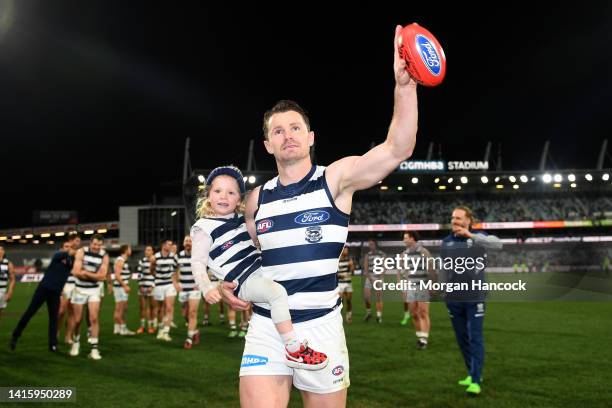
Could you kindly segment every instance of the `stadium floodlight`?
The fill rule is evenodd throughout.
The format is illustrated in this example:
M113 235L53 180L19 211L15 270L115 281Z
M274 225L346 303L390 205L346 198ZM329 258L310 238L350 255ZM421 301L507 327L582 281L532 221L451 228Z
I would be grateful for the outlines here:
M28 242L26 239L22 239L18 241L20 242L18 243L25 244Z
M499 184L497 184L496 187L498 189L502 189L505 187L503 185Z
M532 176L531 179L532 183L534 181L536 181L536 177L534 176Z
M604 173L602 176L602 180L604 181L608 181L610 177L611 176L607 173Z
M455 190L461 190L462 187L459 185L458 184L455 188L457 189Z
M403 187L401 186L397 186L397 190L400 191L404 190L403 189Z
M10 238L13 240L17 240L21 239L21 236L19 235L15 235Z
M542 176L542 178L543 182L547 184L551 182L552 180L552 176L549 174L547 173Z
M513 183L517 182L516 181L516 177L512 175L510 177L509 175L509 180Z
M577 187L576 183L571 183L570 186L572 188L576 188Z
M446 186L445 185L441 185L437 187L440 189L438 190L445 190L446 188Z
M52 245L56 243L52 240L48 240L50 241L47 241L47 244Z
M440 179L440 177L439 179L438 177L434 179L434 183L437 183L435 184L439 183Z
M201 183L205 183L205 177L202 175L198 175L198 181Z
M51 236L51 234L49 233L42 233L41 236L41 238L47 238Z
M171 217L173 217L177 215L177 211L175 210L176 211L172 211L171 215L170 213Z
M384 185L383 184L380 188L380 190L387 190L388 188L388 186Z
M488 183L488 181L489 181L487 176L482 176L481 178L481 182L484 184Z
M33 242L32 243L36 245L37 245L41 242L38 240L33 240Z
M562 180L562 175L560 174L555 174L553 178L555 182L556 183L560 183Z
M85 230L84 233L84 235L90 235L94 234L95 231L93 230ZM44 237L42 234L41 237Z
M514 190L519 189L519 185L518 184L514 184L513 187Z
M31 239L35 236L32 234L26 234L25 237L27 239Z
M451 176L447 181L449 184L453 182L453 178Z
M585 176L585 179L590 182L590 181L594 180L593 179L592 175L587 173Z
M103 228L102 229L98 229L97 232L97 233L102 234L107 233L107 229Z
M246 176L243 177L243 182L247 183L246 182L248 181L248 177Z
M248 177L248 182L252 184L254 184L256 181L256 177L252 175Z
M496 176L494 180L496 183L500 181L500 177L498 176L497 177Z
M555 188L561 188L561 184L560 183L556 183L552 186Z
M413 177L411 180L411 181L413 184L417 184L418 183L418 179L417 177Z
M61 232L56 232L54 235L57 237L61 237L65 235L65 232L63 232L59 231Z
M521 174L520 179L522 183L526 183L530 180L529 179L526 175L522 175Z
M467 184L468 182L468 178L466 176L462 176L460 180L462 184Z
M0 241L4 241L8 239L7 238L6 236L0 236Z
M567 177L569 182L575 182L576 180L576 176L573 174L569 174Z

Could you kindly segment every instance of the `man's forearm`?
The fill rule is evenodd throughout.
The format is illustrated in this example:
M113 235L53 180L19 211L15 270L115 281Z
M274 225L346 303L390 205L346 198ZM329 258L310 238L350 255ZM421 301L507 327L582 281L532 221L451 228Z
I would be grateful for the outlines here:
M394 93L394 111L386 142L390 145L393 153L399 160L403 160L411 156L416 143L416 136L418 125L418 107L416 87L410 85L402 87L396 85Z
M473 239L476 245L489 249L493 249L497 250L502 249L503 245L502 241L498 237L494 235L473 234Z

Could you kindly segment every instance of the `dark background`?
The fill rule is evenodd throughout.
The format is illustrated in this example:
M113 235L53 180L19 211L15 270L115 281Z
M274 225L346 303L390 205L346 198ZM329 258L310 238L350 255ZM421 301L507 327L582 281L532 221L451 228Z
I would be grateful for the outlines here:
M440 145L443 159L482 160L487 140L494 141L492 156L501 142L504 169L536 169L544 141L551 140L551 168L594 168L602 140L611 135L612 91L612 6L605 2L551 8L531 3L489 9L430 2L428 8L403 2L377 6L314 6L303 2L280 5L233 6L226 9L208 8L196 2L77 1L15 1L12 15L7 18L7 0L0 0L0 157L2 172L0 228L31 225L32 209L77 209L81 221L118 219L117 206L145 204L172 186L180 188L185 137L191 137L193 167L208 168L229 163L246 167L249 139L256 139L256 161L259 169L274 169L274 163L262 147L261 116L278 99L293 98L309 111L315 134L318 164L327 164L343 156L364 153L374 141L383 142L391 116L393 99L392 44L395 23L404 25L416 21L434 33L444 47L448 63L447 78L439 88L419 89L419 135L414 159L424 159L430 140Z

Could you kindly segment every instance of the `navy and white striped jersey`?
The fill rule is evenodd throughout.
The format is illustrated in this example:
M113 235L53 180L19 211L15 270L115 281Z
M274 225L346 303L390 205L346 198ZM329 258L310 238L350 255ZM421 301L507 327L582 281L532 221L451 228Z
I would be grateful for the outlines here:
M320 317L334 310L341 304L337 291L337 268L340 255L345 244L348 232L349 216L336 207L325 178L325 167L313 166L309 173L299 182L285 186L281 185L278 176L269 181L259 190L258 209L255 214L256 230L262 253L262 275L274 280L283 285L289 296L288 300L291 315L294 322L305 321ZM255 304L253 309L256 313L270 317L269 305Z
M337 273L338 279L338 283L351 283L352 279L352 275L350 269L350 257L346 256L348 257L344 258L341 257L338 263L338 268Z
M155 287L155 278L150 272L150 262L148 257L144 257L140 259L137 267L137 271L139 272L139 287Z
M0 290L6 289L8 287L9 273L9 265L10 261L8 259L4 258L0 260Z
M418 243L412 248L408 248L402 252L402 259L406 258L407 269L402 269L401 271L402 279L421 280L426 279L428 274L427 270L426 259L429 255L429 252Z
M179 252L178 256L179 272L179 280L182 292L194 291L195 287L195 281L194 277L192 273L191 264L191 254L187 254L185 250Z
M115 262L120 259L123 259L124 263L121 272L121 277L123 281L125 284L129 284L129 281L131 276L131 272L129 266L126 259L121 256L118 256ZM115 278L113 281L113 286L116 287L122 287L119 283Z
M240 284L253 272L261 266L261 255L255 246L247 231L244 216L236 214L231 218L202 218L197 221L192 228L192 236L200 229L212 237L212 243L209 253L208 267L219 280L236 281Z
M100 251L96 253L91 251L90 247L83 247L84 255L82 265L82 269L88 272L97 273L102 264L103 258L106 254L105 249L100 249ZM75 278L75 286L82 288L99 288L99 281L81 280L83 279Z
M365 262L367 262L368 269L367 276L370 276L375 279L383 279L384 271L378 274L374 273L374 269L377 261L378 261L378 267L381 267L382 264L383 266L384 258L388 255L384 252L379 249L374 249L376 250L371 250L366 253L365 258Z
M162 286L167 285L172 283L172 277L175 271L178 266L178 258L174 253L170 253L166 256L162 256L161 252L156 252L154 256L156 261L155 268L155 286Z

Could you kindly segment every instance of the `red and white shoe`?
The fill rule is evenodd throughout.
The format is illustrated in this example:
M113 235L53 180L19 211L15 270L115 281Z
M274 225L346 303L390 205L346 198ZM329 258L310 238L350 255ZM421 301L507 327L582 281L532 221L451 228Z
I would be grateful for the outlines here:
M184 347L182 348L189 350L187 349L191 349L193 344L192 340L189 338L184 342Z
M286 364L290 367L298 369L313 370L319 370L325 368L329 362L326 354L315 350L309 347L307 340L304 340L300 346L299 350L293 353L286 350Z
M193 343L194 345L198 345L200 342L200 333L199 331L195 333L193 337Z

